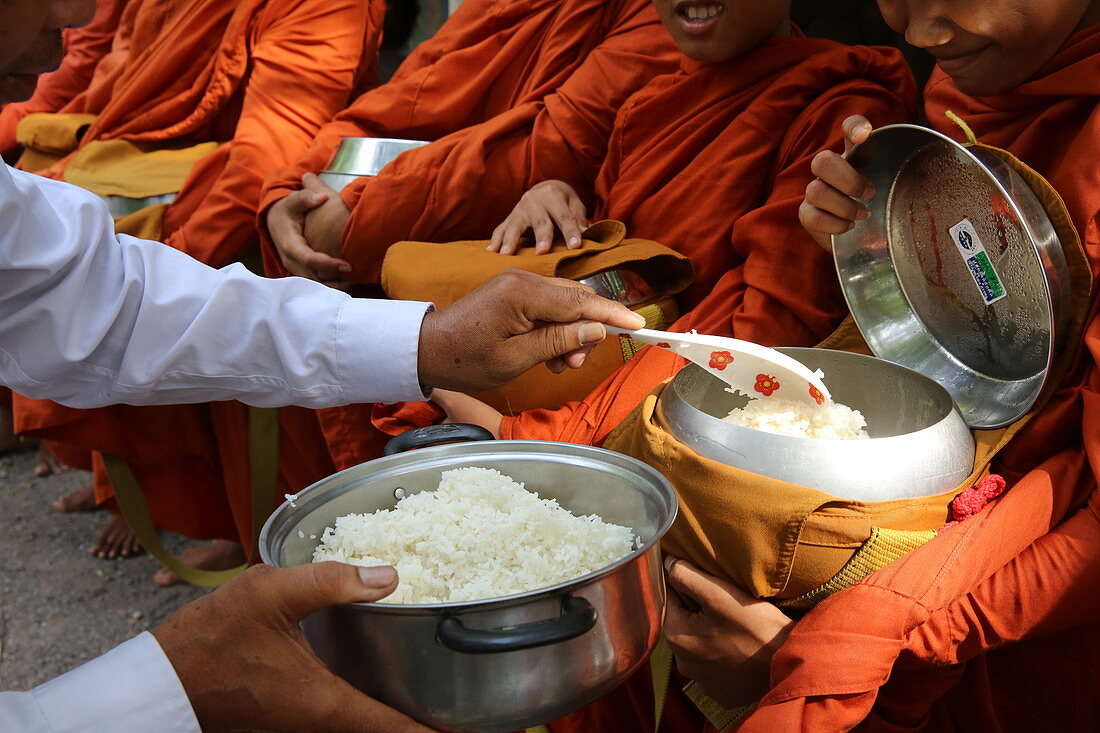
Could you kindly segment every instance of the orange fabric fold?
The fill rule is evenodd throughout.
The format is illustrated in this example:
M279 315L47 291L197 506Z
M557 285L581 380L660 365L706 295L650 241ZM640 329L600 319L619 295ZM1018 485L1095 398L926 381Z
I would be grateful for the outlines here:
M744 731L834 730L846 723L861 723L861 730L987 730L1093 730L1100 708L1095 692L1100 683L1097 580L1100 576L1100 530L1096 472L1100 462L1100 326L1095 289L1088 325L1073 365L1048 405L1002 452L992 470L1008 478L1011 489L988 509L854 587L830 598L800 621L772 664L773 689L741 727ZM1047 178L1062 195L1081 237L1095 278L1100 268L1100 172L1091 162L1100 149L1100 25L1075 34L1032 80L1001 96L970 99L938 72L925 92L929 119L938 130L962 136L945 115L949 109L965 119L981 141L1007 149Z
M276 166L289 164L308 147L316 131L366 85L374 83L384 4L371 0L129 0L109 54L98 65L90 87L60 112L98 115L80 142L124 140L150 146L179 147L207 141L228 141L193 167L175 201L164 212L162 232L166 242L211 265L222 266L243 256L258 243L254 222L264 174ZM157 526L194 536L247 540L251 532L246 409L237 403L146 408L117 407L78 412L47 402L15 397L17 430L79 449L116 453L127 460L148 495ZM283 409L280 420L286 445L280 455L280 484L286 492L297 490L334 469L312 411ZM111 496L110 487L97 462L97 497L106 502ZM62 179L71 155L42 173ZM202 440L182 440L181 435L204 436Z

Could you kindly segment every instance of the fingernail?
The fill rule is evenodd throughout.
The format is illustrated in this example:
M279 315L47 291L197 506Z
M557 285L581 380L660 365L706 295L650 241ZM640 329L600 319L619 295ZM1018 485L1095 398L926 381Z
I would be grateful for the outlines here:
M324 195L319 193L315 193L312 197L312 202L314 203L318 203L322 201L324 197Z
M587 323L581 326L579 334L581 345L586 345L598 343L602 341L605 335L604 329L602 325L595 323Z
M862 221L868 219L870 216L870 212L866 209L862 209L856 213L856 221Z
M670 573L675 565L680 559L672 555L666 555L664 558L663 563L665 571Z
M397 578L395 569L391 566L374 566L372 567L358 567L358 573L361 581L366 587L375 588L386 588L393 584Z
M867 199L873 198L875 196L876 190L873 185L869 184L863 191L862 198Z
M569 247L575 247L580 244L580 240L577 236L572 236L569 240Z
M845 232L851 231L855 226L855 222L847 222L845 230Z
M340 270L338 271L345 273L349 273L352 271L352 267L349 265L341 265L338 269Z
M587 354L583 354L579 356L576 362L576 366L573 368L580 368L583 364L587 357Z

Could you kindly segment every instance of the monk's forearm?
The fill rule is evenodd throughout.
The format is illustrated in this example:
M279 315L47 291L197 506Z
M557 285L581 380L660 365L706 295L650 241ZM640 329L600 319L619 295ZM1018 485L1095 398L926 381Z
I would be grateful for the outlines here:
M1055 633L1094 621L1100 614L1100 517L1097 511L1098 497L1094 494L1089 504L1048 534L1041 537L1019 555L962 598L937 611L913 633L909 641L909 652L920 658L947 664L963 662L977 655L1008 643Z

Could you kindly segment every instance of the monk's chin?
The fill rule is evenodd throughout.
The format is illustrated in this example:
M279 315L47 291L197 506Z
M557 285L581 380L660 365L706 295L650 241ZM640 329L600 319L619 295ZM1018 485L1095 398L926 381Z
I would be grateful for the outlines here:
M0 77L0 105L28 100L33 94L37 84L38 74L7 74Z

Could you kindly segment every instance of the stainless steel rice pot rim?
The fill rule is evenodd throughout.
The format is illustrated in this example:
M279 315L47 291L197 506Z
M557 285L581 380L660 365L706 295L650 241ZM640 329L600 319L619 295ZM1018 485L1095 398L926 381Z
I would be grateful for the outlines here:
M313 484L294 495L295 507L287 500L269 516L260 533L258 541L260 556L264 563L276 567L283 567L270 553L268 539L277 528L289 519L290 513L305 509L310 503L310 494L319 494L339 483L341 478L362 470L363 466L370 465L375 468L372 477L389 472L396 478L407 469L415 469L420 463L464 449L483 448L488 454L505 444L518 450L508 455L513 456L522 448L530 449L527 454L536 459L555 454L547 448L567 448L570 453L585 455L612 468L623 470L633 469L633 473L655 483L663 489L668 500L667 516L647 542L613 563L585 575L554 585L519 594L455 603L417 604L358 603L346 604L376 613L400 615L434 615L442 612L481 611L525 604L542 599L566 594L583 586L596 583L644 555L658 544L671 527L678 514L678 499L671 482L655 469L635 458L596 447L549 441L483 441L433 447L381 458L340 471ZM617 467L607 461L609 457L623 465ZM476 453L470 456L471 463L478 461Z

